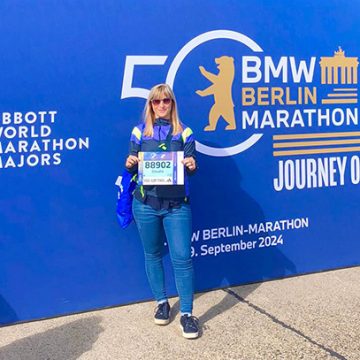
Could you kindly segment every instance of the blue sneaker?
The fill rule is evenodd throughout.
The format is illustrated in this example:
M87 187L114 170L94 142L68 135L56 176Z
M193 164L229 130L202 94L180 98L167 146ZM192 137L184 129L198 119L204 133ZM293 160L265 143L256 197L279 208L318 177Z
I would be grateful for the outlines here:
M158 304L158 305L155 310L154 319L155 324L160 325L167 325L170 321L170 306L168 302L163 302L165 303Z
M198 319L195 317L187 314L183 314L185 315L182 315L180 320L180 324L182 331L183 336L188 339L194 339L198 337L199 333L199 328Z

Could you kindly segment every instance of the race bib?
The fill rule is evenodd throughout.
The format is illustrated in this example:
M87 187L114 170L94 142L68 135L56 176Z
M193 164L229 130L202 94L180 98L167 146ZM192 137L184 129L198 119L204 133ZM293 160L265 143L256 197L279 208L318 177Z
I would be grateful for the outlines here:
M184 155L184 151L180 151L176 152L139 152L138 155L140 161L138 168L138 183L141 185L184 185L184 166L182 162Z

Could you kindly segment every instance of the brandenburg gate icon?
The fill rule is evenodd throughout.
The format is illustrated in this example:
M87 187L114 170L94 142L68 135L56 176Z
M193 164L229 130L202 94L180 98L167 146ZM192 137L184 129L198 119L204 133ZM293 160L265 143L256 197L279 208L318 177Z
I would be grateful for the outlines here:
M357 73L357 68L359 63L357 57L345 57L345 52L339 46L339 50L334 52L334 57L321 57L320 65L321 67L321 84L339 84L339 74L340 76L340 84L357 84L358 80Z

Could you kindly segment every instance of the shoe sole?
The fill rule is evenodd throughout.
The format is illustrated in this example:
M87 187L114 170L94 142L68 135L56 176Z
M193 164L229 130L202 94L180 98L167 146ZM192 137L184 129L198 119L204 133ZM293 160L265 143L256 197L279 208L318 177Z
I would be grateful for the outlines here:
M199 332L193 333L185 333L182 326L180 324L180 328L182 332L183 337L187 339L194 339L198 338L199 334Z
M154 318L154 323L158 325L165 325L169 324L171 315L171 309L169 312L169 318L167 319L160 319Z
M158 325L165 325L169 324L170 320L171 319L158 319L154 318L154 323Z

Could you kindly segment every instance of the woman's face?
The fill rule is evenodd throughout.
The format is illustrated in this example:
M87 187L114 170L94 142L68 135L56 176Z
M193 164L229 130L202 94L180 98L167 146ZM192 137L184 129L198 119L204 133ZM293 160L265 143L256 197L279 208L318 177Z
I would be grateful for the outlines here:
M172 106L172 99L164 94L162 94L159 98L151 100L151 105L154 112L156 118L170 119L170 117Z

